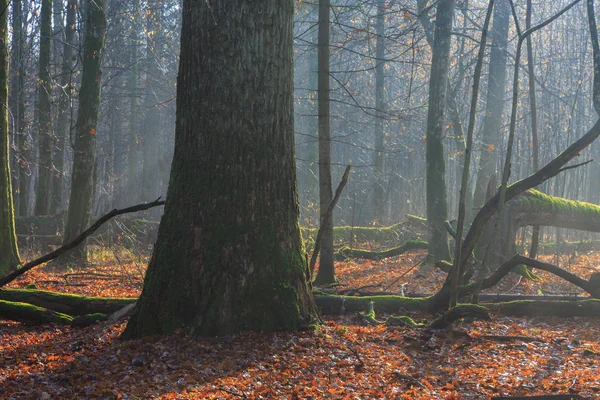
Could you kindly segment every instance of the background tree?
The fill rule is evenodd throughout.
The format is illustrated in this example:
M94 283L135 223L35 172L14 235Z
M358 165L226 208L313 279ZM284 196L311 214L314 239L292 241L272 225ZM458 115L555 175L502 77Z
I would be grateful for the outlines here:
M66 4L66 23L64 29L64 41L62 51L57 62L60 67L60 73L58 93L58 115L56 127L56 138L53 163L54 163L54 168L52 192L51 213L57 213L62 209L65 186L65 146L69 142L72 124L72 103L74 71L74 64L73 59L75 47L77 16L77 0L68 0Z
M268 0L259 3L241 0L213 3L184 0L175 153L165 211L138 305L123 335L129 337L170 333L181 327L188 327L195 335L222 335L244 330L272 331L300 329L317 318L308 278L308 271L299 232L293 132L292 42L294 1Z
M320 225L322 232L319 269L315 280L315 284L325 284L335 282L335 275L333 255L334 251L333 244L333 216L326 217L326 211L333 198L331 172L331 165L330 96L330 70L329 66L330 58L329 52L330 40L330 0L319 0L318 37L318 126L319 138L318 143L319 153L319 189Z
M40 30L39 59L39 68L38 79L39 81L37 110L38 116L38 127L39 151L38 174L36 192L35 215L45 215L49 213L51 189L52 163L53 142L52 137L51 103L51 61L52 39L52 0L42 0Z
M446 229L444 224L447 219L447 199L446 190L444 148L443 140L445 127L445 112L447 88L447 82L450 54L451 36L454 14L454 0L441 0L437 6L434 39L432 50L431 73L429 85L429 105L427 119L426 153L427 167L427 217L430 231L429 254L434 260L449 260L450 256Z
M82 81L79 98L79 106L78 110L70 197L65 228L64 243L69 243L88 227L92 211L94 180L96 133L100 105L101 83L101 65L103 57L106 23L105 2L101 0L88 0L87 11L85 22L85 34ZM85 242L70 254L75 261L83 262L87 261L87 251Z
M25 80L26 76L25 53L25 36L26 28L23 18L22 0L12 0L12 30L10 90L9 106L13 117L16 138L14 139L15 159L16 168L12 171L17 181L14 186L15 198L15 207L17 215L22 216L28 215L29 205L29 189L31 170L29 161L29 152L31 145L26 131L25 110Z

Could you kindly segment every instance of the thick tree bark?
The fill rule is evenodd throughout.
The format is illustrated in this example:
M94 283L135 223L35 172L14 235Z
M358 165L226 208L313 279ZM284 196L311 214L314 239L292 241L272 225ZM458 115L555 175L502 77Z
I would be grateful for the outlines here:
M444 143L443 145L445 123L444 122L447 90L447 82L450 54L451 35L455 4L454 0L441 0L438 4L434 35L432 63L429 90L429 106L427 120L426 153L427 169L426 173L427 177L427 216L430 230L429 253L433 261L450 259L450 254L446 229L444 225L447 219L447 200L445 176Z
M36 194L35 215L45 215L49 213L51 186L52 164L52 146L51 99L50 65L51 63L51 44L52 28L51 24L52 4L52 0L43 0L41 8L40 34L38 88L38 130L39 145L38 176Z
M330 0L319 0L318 49L318 122L319 138L318 142L319 154L319 191L320 221L322 237L319 268L315 283L320 284L326 284L335 282L333 235L333 218L325 218L326 211L333 197L331 173L331 147L330 124L330 92L329 41L330 23L329 19Z
M292 52L294 4L292 0L206 2L193 0L184 0L181 57L178 82L176 143L167 200L158 238L146 275L143 292L124 334L129 337L170 333L185 326L195 335L225 335L244 330L270 331L302 329L318 319L310 287L308 269L300 237L294 153Z
M473 202L473 206L477 208L481 207L485 200L486 189L491 176L495 173L502 144L502 123L505 98L507 51L509 18L510 14L509 0L497 0L495 5L492 28L490 32L491 47L490 54L490 62L488 78L488 86L486 104L486 110L483 122L482 141L480 151L479 166Z
M89 225L92 209L92 199L94 184L95 151L96 143L96 130L99 112L101 88L101 66L103 55L106 30L105 4L104 0L88 0L84 47L82 81L80 92L71 183L71 190L64 236L64 243L68 243L77 237ZM75 262L87 261L87 254L85 242L68 256Z
M3 105L0 109L0 276L8 273L20 263L15 230L12 185L10 169L9 142L10 140L10 132L8 120L8 108ZM8 81L9 71L8 38L8 0L0 0L0 10L5 10L0 16L0 103L4 105L8 104Z
M73 60L75 40L75 29L77 21L77 0L68 0L67 3L65 32L64 39L64 44L61 57L59 60L61 65L58 110L58 119L56 127L56 136L57 138L54 155L54 160L55 170L52 177L52 190L51 213L55 214L63 210L63 199L65 188L65 179L64 175L65 163L65 147L70 137L71 129L72 112L71 108L73 68Z

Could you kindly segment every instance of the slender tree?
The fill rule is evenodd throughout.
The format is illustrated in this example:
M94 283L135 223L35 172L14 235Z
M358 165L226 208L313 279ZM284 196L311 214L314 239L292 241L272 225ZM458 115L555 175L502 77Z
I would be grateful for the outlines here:
M486 110L483 123L482 142L480 152L479 167L474 196L474 207L481 207L485 200L486 189L491 176L495 173L502 144L502 123L505 100L507 51L508 37L508 29L510 13L509 0L497 0L495 5L492 28L490 33L491 45L486 104Z
M139 113L140 113L138 88L139 82L139 54L140 4L140 0L133 0L133 8L131 32L131 67L129 81L130 109L129 128L128 145L129 143L128 154L128 170L127 174L128 194L128 200L132 203L137 200L138 192L137 188L138 186L137 169L139 140L138 136L139 132Z
M317 318L299 229L293 130L293 0L281 0L208 2L193 0L184 0L180 67L178 80L176 144L167 199L158 237L146 276L142 295L124 333L128 337L171 333L176 329L187 326L194 335L223 335L245 330L271 331L301 329Z
M443 142L448 70L449 66L451 38L455 4L454 0L440 0L437 6L433 45L429 90L429 105L427 119L426 150L426 158L427 166L426 170L427 180L426 186L427 202L427 215L430 232L429 253L433 260L450 260L450 254L445 225L447 218L447 200L445 174L444 146Z
M59 60L61 67L59 84L58 119L56 127L56 143L54 155L54 160L55 170L53 176L51 211L55 213L59 212L63 206L63 194L65 190L64 173L65 146L71 133L71 111L73 80L73 62L77 16L77 0L67 0L66 21L62 56Z
M330 122L330 68L329 64L330 52L330 23L329 18L330 0L319 0L318 39L318 126L319 138L318 142L319 168L319 193L320 215L320 225L322 232L319 269L315 280L315 284L326 284L335 282L333 238L333 217L326 217L326 211L333 198L331 172L331 145Z
M0 275L5 275L18 265L20 261L17 245L14 220L14 216L12 186L10 170L9 144L10 138L10 131L8 120L8 112L7 107L0 107ZM5 10L0 15L0 103L4 104L8 104L8 83L9 67L8 44L8 0L2 0L0 3L0 10Z
M159 147L158 143L161 124L160 89L162 74L158 64L158 58L161 52L159 38L161 26L160 21L161 14L160 7L149 7L155 4L150 2L146 14L146 58L145 62L146 70L145 89L143 107L144 118L143 123L143 130L141 134L142 141L143 163L141 185L141 201L152 201L160 195L158 181L156 174L159 156Z
M11 76L10 101L9 105L14 123L16 138L16 156L17 167L14 171L18 182L15 186L15 207L19 216L27 216L29 209L29 191L31 171L29 162L30 146L29 136L25 130L25 84L26 72L24 58L25 31L23 21L23 4L21 0L13 0L12 5L13 19L12 19Z
M105 0L89 0L86 8L87 14L85 20L85 36L83 54L83 63L82 80L79 97L79 106L77 118L73 166L72 171L70 197L65 228L64 243L69 243L88 227L92 210L92 199L94 184L95 149L96 145L96 131L100 105L101 83L101 66L103 55L106 30ZM87 261L87 254L85 242L70 254L73 261Z
M38 135L39 143L38 176L36 192L35 215L45 215L49 213L51 187L52 165L52 132L51 109L51 81L50 70L51 66L52 32L52 23L51 19L52 11L52 0L42 0L40 26L39 66L38 101L38 106L37 110L38 118Z
M377 5L376 28L377 37L376 40L376 59L375 74L376 78L375 91L376 106L375 131L375 146L374 159L375 185L373 195L373 204L374 220L382 224L385 213L385 205L384 160L384 141L383 116L385 104L384 99L385 72L384 74L385 59L385 0L378 0Z

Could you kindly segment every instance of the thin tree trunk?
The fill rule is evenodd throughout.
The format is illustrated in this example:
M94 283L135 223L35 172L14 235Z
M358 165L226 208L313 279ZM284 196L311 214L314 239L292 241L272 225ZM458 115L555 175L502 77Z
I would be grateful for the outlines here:
M141 192L141 197L142 201L148 201L160 195L158 181L156 175L158 170L159 150L159 132L161 124L161 112L159 95L160 91L159 87L161 79L161 72L157 62L160 52L159 43L156 36L160 30L161 20L160 7L150 7L146 13L146 32L156 32L156 34L147 34L146 49L146 69L147 73L144 97L143 109L145 114L143 124L144 128L141 134L142 142L143 160ZM159 217L159 209L154 209L155 217Z
M83 68L78 110L70 197L65 228L64 243L69 243L86 229L90 221L92 209L93 193L95 182L94 178L96 133L99 112L101 88L101 65L103 57L106 28L105 0L88 0L87 9L88 13L85 20L85 38L83 54ZM86 243L84 242L70 254L71 261L80 262L87 261Z
M385 0L378 0L377 5L376 30L377 31L376 46L376 61L375 74L376 78L375 93L376 104L375 133L374 172L375 176L373 198L373 210L374 220L378 223L383 225L385 213L385 199L386 195L385 191L384 172L384 138L383 119L385 103L384 102L384 94L385 76L384 72L385 60L385 42L384 38L385 32Z
M319 0L318 62L319 66L318 75L319 152L319 196L321 228L323 232L321 245L319 270L315 279L315 284L326 284L335 282L333 238L333 218L325 218L327 208L332 201L331 157L330 112L330 100L329 53L330 55L329 42L330 23L329 18L330 0Z
M55 172L53 175L53 184L51 210L52 213L57 213L61 211L63 206L63 194L65 190L65 179L64 175L65 163L65 147L69 140L71 133L72 107L71 108L72 98L73 61L75 41L75 32L77 13L77 0L67 0L65 38L62 53L61 65L58 110L58 119L56 131L57 142L54 157Z
M537 172L540 167L539 152L538 127L536 90L535 83L534 56L531 37L527 37L527 42L528 75L529 87L530 110L531 126L531 140L532 146L533 172ZM529 253L529 258L535 259L537 255L539 245L540 225L534 225L532 231L531 245ZM532 0L527 0L526 23L526 29L531 29L532 7Z
M427 120L426 151L426 171L427 215L430 232L429 253L433 261L450 259L450 254L445 225L447 218L447 198L445 176L444 143L443 145L445 122L444 124L447 89L447 84L450 55L451 35L455 4L454 0L442 0L438 3L435 27L435 31L432 49L432 63L429 88L429 104Z
M47 215L49 212L51 188L52 164L52 149L53 145L52 134L51 111L51 77L50 77L52 26L51 16L52 12L52 0L42 0L41 12L40 33L38 100L38 136L39 140L38 177L36 192L35 215Z
M485 201L485 195L489 180L495 172L502 145L502 123L505 98L504 100L506 82L508 31L510 12L509 0L498 0L495 6L492 27L490 33L491 46L487 96L486 101L486 110L483 122L482 142L480 152L478 173L475 188L473 203L474 208L480 208Z
M136 202L138 195L138 180L137 173L139 133L139 115L140 111L139 107L138 80L139 79L138 62L139 54L140 4L140 0L133 0L133 13L132 17L133 21L131 29L131 71L129 81L130 109L129 128L129 139L128 158L127 189L129 202Z

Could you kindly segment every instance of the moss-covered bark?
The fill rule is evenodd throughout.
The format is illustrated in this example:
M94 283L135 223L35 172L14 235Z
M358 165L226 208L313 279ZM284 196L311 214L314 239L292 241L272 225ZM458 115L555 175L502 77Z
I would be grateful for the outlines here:
M39 155L38 166L38 176L36 192L35 215L45 215L49 213L51 183L52 167L52 142L51 101L51 78L50 74L51 62L51 51L52 29L51 23L52 7L52 0L42 0L41 4L40 27L39 61L37 114L38 118Z
M238 0L210 4L202 1L184 0L175 151L165 211L139 303L124 333L125 337L165 334L186 326L194 335L223 335L245 330L269 331L301 329L310 325L318 318L308 280L309 276L299 230L293 131L293 81L292 76L293 0L269 0L254 2Z
M9 145L10 130L8 120L8 112L7 107L3 106L0 109L0 276L8 273L20 263L15 230L13 200L12 186L10 168ZM5 10L0 16L0 103L4 105L8 104L8 74L9 76L8 48L8 1L0 0L0 9Z
M95 181L94 176L96 137L96 131L99 113L101 86L101 65L103 57L106 28L105 0L90 0L87 8L83 64L82 81L79 98L79 103L71 183L71 190L64 236L64 244L71 242L89 226L92 209L92 198ZM69 254L70 259L75 262L83 262L88 261L85 242Z

